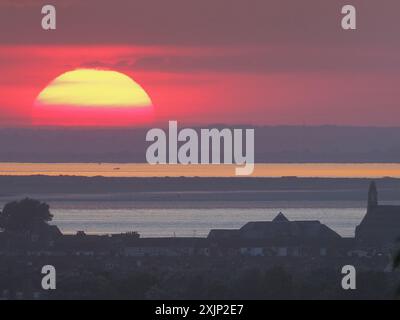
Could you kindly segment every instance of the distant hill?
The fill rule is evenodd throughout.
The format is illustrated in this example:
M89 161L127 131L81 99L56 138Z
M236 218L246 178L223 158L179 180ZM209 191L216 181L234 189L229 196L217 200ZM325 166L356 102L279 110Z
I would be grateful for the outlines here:
M306 126L272 126L268 127L256 127L255 156L256 162L400 162L400 128L321 126L312 127ZM0 162L145 162L145 150L149 144L144 140L148 128L119 129L9 129L2 128L0 132Z
M198 201L202 202L213 201L219 202L226 201L233 203L239 201L247 201L256 205L256 201L280 201L286 203L293 201L317 202L330 201L357 201L361 207L366 206L368 187L371 179L355 179L295 178L167 178L115 178L93 177L94 178L63 176L59 177L39 176L24 177L0 176L0 203L28 196L48 201L53 200L81 201L85 200L96 201L144 201L154 203L161 201L169 201L182 204L186 201ZM400 179L376 179L380 191L380 197L384 203L400 203Z

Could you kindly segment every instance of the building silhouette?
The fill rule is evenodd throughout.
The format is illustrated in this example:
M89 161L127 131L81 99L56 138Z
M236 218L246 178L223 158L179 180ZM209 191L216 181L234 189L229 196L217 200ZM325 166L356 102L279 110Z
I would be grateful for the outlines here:
M356 241L361 245L365 245L394 246L400 235L400 206L396 205L380 205L378 202L378 194L375 182L371 182L369 187L367 212L360 224L356 227L355 234Z
M336 254L341 249L348 244L334 231L324 224L319 221L290 221L284 214L280 213L271 221L256 221L247 223L239 229L228 230L224 229L214 229L209 232L208 239L212 247L223 249L234 249L242 255L261 256L322 256Z

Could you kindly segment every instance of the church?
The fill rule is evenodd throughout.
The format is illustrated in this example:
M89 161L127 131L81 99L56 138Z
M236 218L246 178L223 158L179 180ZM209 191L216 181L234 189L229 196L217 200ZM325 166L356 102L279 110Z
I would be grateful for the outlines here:
M382 205L378 204L378 194L375 182L371 182L368 193L368 203L367 212L361 223L356 228L355 233L355 237L358 244L368 246L372 245L390 246L394 245L397 240L400 240L400 206L396 205Z

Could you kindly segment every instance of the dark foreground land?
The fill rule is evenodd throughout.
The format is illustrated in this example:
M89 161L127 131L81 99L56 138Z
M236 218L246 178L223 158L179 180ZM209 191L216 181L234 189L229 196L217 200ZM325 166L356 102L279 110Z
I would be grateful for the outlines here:
M117 257L86 257L71 256L67 257L0 257L0 286L5 289L0 295L2 299L161 299L338 299L396 299L396 290L400 283L400 273L386 272L381 268L387 261L382 260L372 267L367 259L354 258L332 259L289 258L245 257L218 258L194 257L157 257L139 258ZM44 264L54 265L57 270L57 289L52 291L41 290L41 269ZM345 291L341 286L342 275L341 270L342 266L350 263L357 267L357 289Z

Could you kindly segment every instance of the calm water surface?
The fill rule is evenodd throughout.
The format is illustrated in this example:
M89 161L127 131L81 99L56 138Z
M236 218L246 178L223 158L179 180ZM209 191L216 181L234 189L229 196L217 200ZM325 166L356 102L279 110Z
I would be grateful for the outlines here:
M79 230L83 230L88 233L117 233L129 231L137 231L144 237L194 236L206 236L210 229L217 228L229 229L240 227L249 221L271 221L281 210L290 220L319 220L327 225L343 236L353 236L355 227L361 220L365 213L365 208L244 208L240 209L226 208L199 208L195 209L183 208L144 208L88 209L57 208L52 210L54 217L54 222L64 233L74 233Z

